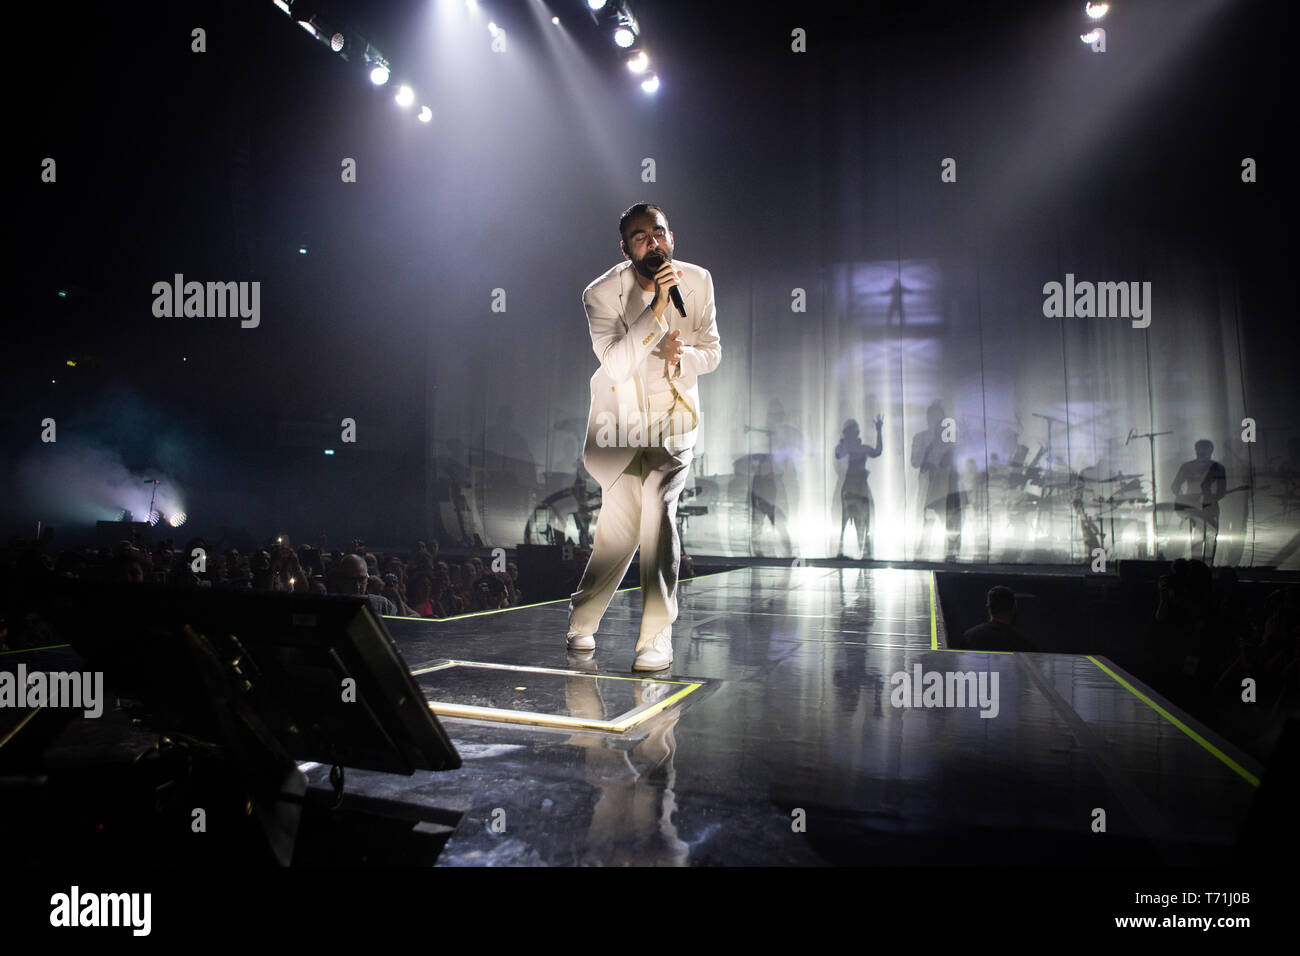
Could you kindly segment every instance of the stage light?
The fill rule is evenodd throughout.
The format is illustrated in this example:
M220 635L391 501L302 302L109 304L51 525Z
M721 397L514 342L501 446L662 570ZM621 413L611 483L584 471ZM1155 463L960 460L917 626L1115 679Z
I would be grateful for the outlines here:
M333 456L336 452L332 449L325 449L324 454L328 456Z
M390 66L386 57L368 41L361 37L354 37L356 45L359 49L364 43L364 51L362 56L365 66L369 68L369 75L372 83L376 85L383 85L388 82L390 75Z
M648 57L644 51L639 51L627 60L627 65L629 70L636 74L644 73L648 65Z
M555 25L560 25L560 21L558 16L553 16L551 22Z
M418 119L422 122L427 123L431 121L433 115L431 109L426 105L422 105L418 114Z
M652 74L641 82L641 89L648 94L653 94L658 91L660 84L659 78L656 74Z
M313 37L317 37L318 35L316 27L309 21L299 20L298 23L301 27Z
M415 96L413 90L408 86L402 84L395 96L395 100L401 107L409 107L414 101Z
M607 0L587 0L589 9L593 11L599 11L605 7Z
M308 250L305 246L300 246L298 250L300 255L306 255Z
M345 39L342 33L335 32L330 39L330 47L333 52L338 53L342 52L345 45Z
M1109 9L1109 3L1102 3L1094 4L1088 1L1085 5L1085 11L1088 17L1095 20L1100 19L1105 16Z
M172 514L168 520L172 527L179 527L185 523L187 516L184 512L177 512Z
M1086 44L1090 45L1096 42L1100 35L1098 30L1095 29L1080 36L1081 41Z
M161 512L157 509L152 509L146 522L152 526L157 525L161 518Z
M290 8L289 3L284 0L273 0L275 6L282 10L286 15L290 14Z
M613 35L614 41L620 48L629 48L636 43L639 33L639 27L634 17L625 5L620 5L614 20L615 28Z
M490 34L495 37L499 30L495 22L488 22L488 29Z
M58 290L58 296L62 298L67 298L68 294L66 290Z

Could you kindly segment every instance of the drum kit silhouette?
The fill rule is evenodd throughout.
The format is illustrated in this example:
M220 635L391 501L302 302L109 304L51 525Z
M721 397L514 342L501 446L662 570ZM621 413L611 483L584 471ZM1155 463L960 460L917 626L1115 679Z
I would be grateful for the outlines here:
M1135 555L1145 557L1150 536L1154 536L1157 556L1163 554L1164 548L1176 539L1202 536L1207 527L1217 533L1219 517L1217 502L1234 493L1251 490L1252 485L1244 484L1227 489L1219 495L1177 494L1174 501L1154 502L1147 491L1143 473L1120 473L1097 479L1079 475L1071 479L1076 488L1073 504L1079 520L1085 550L1090 553L1097 548L1104 548L1112 559L1118 555L1116 527L1117 521L1122 531L1135 530ZM1108 485L1113 488L1090 487Z
M1215 523L1217 512L1209 501L1202 502L1199 496L1178 495L1172 502L1156 502L1145 472L1120 472L1095 476L1066 469L1055 469L1049 455L1045 468L1038 466L1047 449L1042 446L1032 461L1024 463L1023 445L1018 456L1004 468L992 468L990 486L1004 489L1001 501L1010 525L1024 524L1029 537L1056 539L1055 528L1069 516L1086 555L1103 548L1112 560L1126 550L1130 556L1145 557L1151 549L1153 537L1157 556L1179 535L1199 535L1205 522ZM1251 488L1247 484L1228 489L1223 496Z

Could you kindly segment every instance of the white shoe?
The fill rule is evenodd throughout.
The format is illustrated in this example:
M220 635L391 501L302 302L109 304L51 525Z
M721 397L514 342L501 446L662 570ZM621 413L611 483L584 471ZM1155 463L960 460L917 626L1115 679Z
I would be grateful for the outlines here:
M596 645L594 639L594 635L584 635L572 632L567 635L567 648L572 651L593 651Z
M673 651L671 641L671 626L665 628L653 637L645 649L639 650L633 666L633 670L648 671L655 671L665 669L671 664L673 657Z

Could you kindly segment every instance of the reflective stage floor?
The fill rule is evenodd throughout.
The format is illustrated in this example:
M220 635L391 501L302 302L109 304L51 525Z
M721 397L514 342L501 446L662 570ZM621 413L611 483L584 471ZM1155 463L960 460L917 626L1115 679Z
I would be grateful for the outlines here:
M1128 864L1205 864L1226 861L1258 788L1263 768L1101 657L950 651L935 615L931 572L925 570L751 567L683 582L673 637L675 659L670 670L649 676L631 671L640 612L639 590L619 591L601 623L594 655L566 652L567 601L442 621L390 618L385 622L465 762L461 770L406 777L348 771L348 789L365 795L447 808L464 814L437 862L441 866L513 865ZM307 765L313 787L328 787L326 767Z

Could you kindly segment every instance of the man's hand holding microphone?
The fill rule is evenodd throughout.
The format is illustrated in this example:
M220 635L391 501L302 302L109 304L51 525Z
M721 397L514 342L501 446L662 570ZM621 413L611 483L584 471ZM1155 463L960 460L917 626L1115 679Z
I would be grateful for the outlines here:
M657 319L662 319L670 300L684 317L685 311L678 280L683 273L674 269L672 263L660 254L658 258L660 263L654 277L655 285L655 292L651 307ZM679 330L674 329L664 336L659 345L664 359L672 366L678 363L684 349Z

